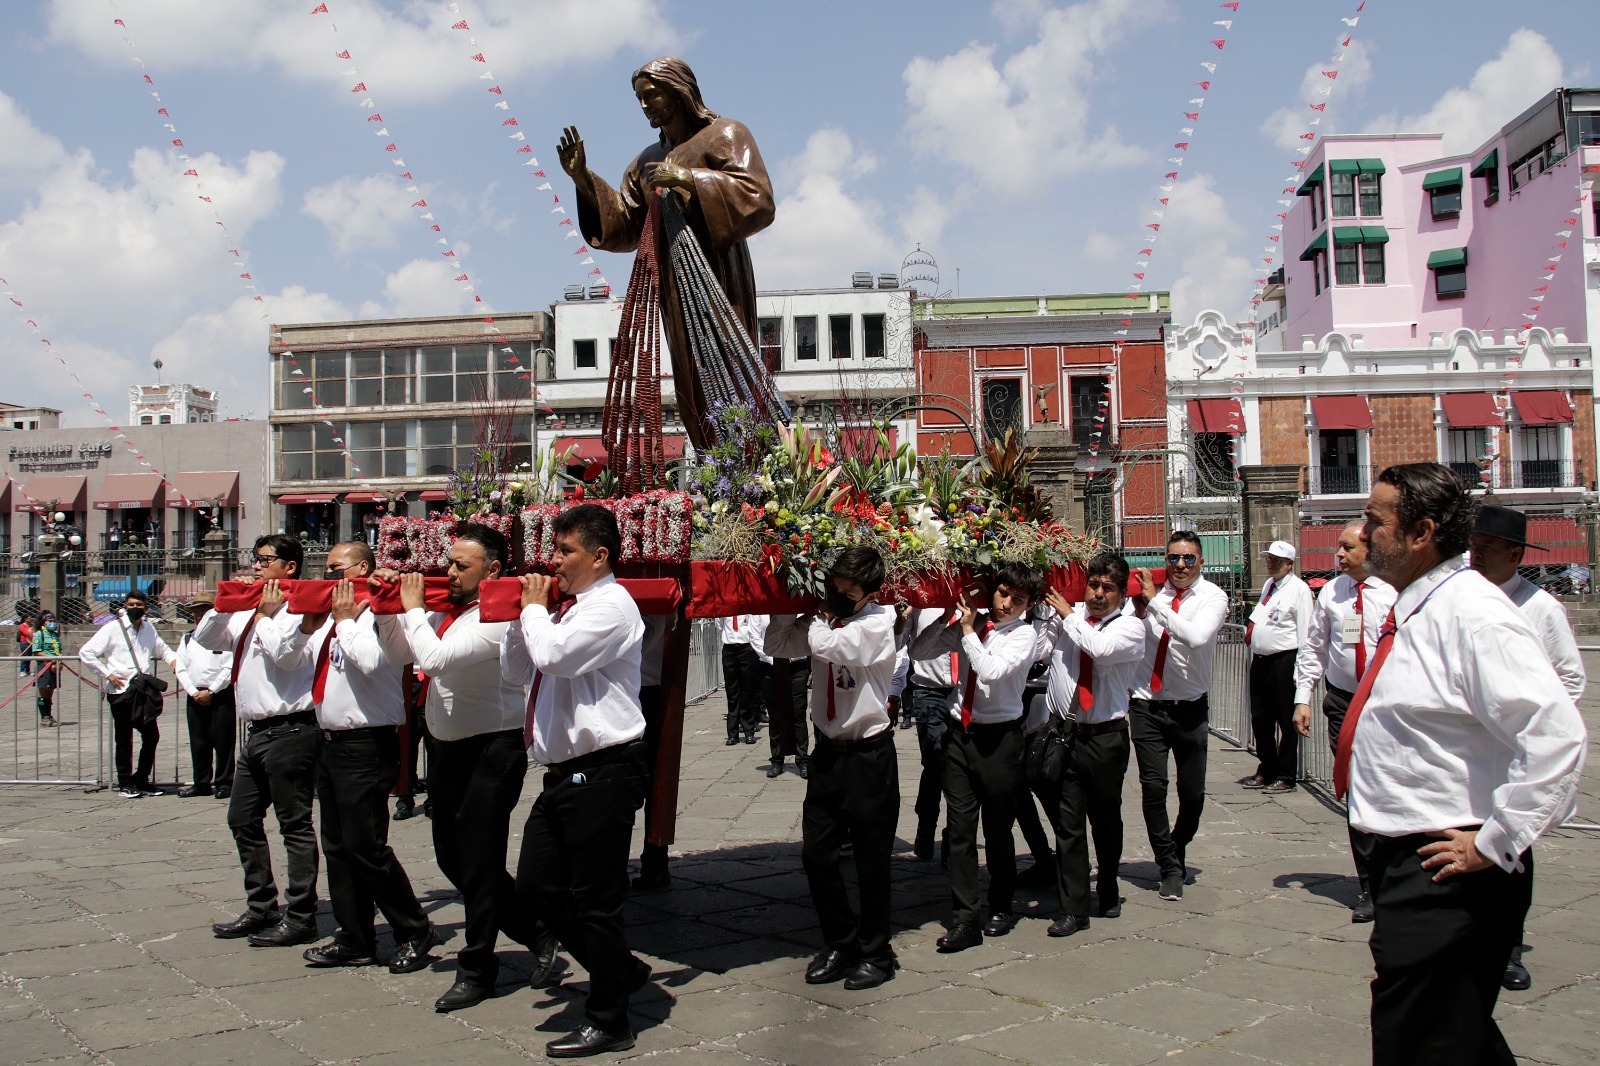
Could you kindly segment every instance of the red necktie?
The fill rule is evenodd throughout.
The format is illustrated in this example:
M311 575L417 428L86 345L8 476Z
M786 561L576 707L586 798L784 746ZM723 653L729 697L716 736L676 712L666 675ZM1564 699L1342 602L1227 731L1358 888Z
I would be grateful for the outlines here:
M1378 640L1372 667L1360 683L1343 720L1338 742L1333 773L1337 797L1343 799L1348 790L1350 763L1356 726L1383 664L1393 644L1396 632L1395 612L1391 607Z
M733 630L737 632L739 629L739 616L735 615L733 618Z
M826 714L826 719L831 722L835 720L836 716L834 677L834 665L829 661L828 666ZM838 619L832 622L831 627L835 629L840 628L842 624Z
M1364 582L1359 582L1356 587L1355 604L1355 609L1360 625L1356 650L1356 663L1355 674L1358 686L1364 674L1366 665L1366 651L1365 644L1363 594Z
M1092 710L1094 703L1094 696L1092 688L1093 676L1093 659L1088 653L1080 648L1079 671L1078 685L1076 694L1079 707L1085 711ZM1100 621L1092 617L1086 617L1087 624L1093 629Z
M970 726L977 679L974 666L969 661L968 674L961 705L961 721L963 728ZM985 642L988 634L994 629L993 621L985 620L976 632L981 643Z
M236 685L244 652L248 644L259 615L252 613L235 646L233 660L233 670L232 674L233 682Z
M1157 648L1151 682L1152 694L1161 692L1164 682L1164 668L1166 663L1171 636L1170 630L1164 629ZM1186 590L1177 589L1170 604L1170 609L1174 614L1178 613L1182 597Z
M453 624L472 604L453 607L437 631L437 634L441 639ZM431 677L425 673L419 670L418 675L419 686L417 700L419 705L426 707L426 701L431 685Z
M1268 582L1258 603L1258 606L1265 603L1270 599L1276 583L1276 579L1273 579ZM1246 637L1246 643L1248 644L1252 636L1255 623L1252 621L1247 624Z
M524 731L524 747L531 747L534 733L536 702L543 676L542 672L535 669L525 716ZM554 624L559 625L563 617L575 602L575 598L561 601L554 616ZM521 625L520 619L512 624Z
M324 700L330 665L330 657L331 645L335 637L335 627L331 627L319 650L316 662L314 680L312 692L314 704L320 706Z

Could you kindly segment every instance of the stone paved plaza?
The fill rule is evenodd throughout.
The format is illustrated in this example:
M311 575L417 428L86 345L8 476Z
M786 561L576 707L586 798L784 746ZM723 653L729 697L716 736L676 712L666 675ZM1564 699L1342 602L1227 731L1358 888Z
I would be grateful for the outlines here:
M1195 880L1180 903L1160 902L1130 772L1122 914L1067 940L1046 937L1053 893L1018 898L1028 916L1011 935L952 956L933 950L948 904L942 871L909 855L916 756L913 734L901 733L901 852L896 858L899 976L868 993L804 985L801 972L819 944L798 855L802 780L764 777L766 745L724 747L721 698L689 708L673 889L629 904L630 938L655 969L655 981L634 1001L638 1048L622 1057L674 1064L844 1066L848 1064L1177 1063L1189 1066L1366 1062L1370 929L1347 921L1354 890L1341 814L1309 791L1262 797L1233 784L1254 769L1250 756L1214 739L1206 816L1189 856ZM528 990L526 953L506 950L499 997L453 1016L435 1015L430 1004L454 979L448 954L422 973L393 977L385 969L307 970L297 949L257 949L212 937L209 924L241 910L241 877L219 800L166 798L131 801L59 786L0 789L0 1061L172 1066L189 1063L288 1066L313 1063L494 1064L541 1059L542 1044L578 1024L582 971L553 993ZM1540 845L1536 897L1528 928L1533 990L1503 995L1498 1014L1514 1049L1530 1062L1588 1063L1600 1058L1600 851L1594 831L1558 830ZM432 859L429 824L421 818L395 825L392 837L435 922L457 947L462 911ZM1600 769L1591 757L1579 818L1600 819ZM1592 736L1600 722L1600 699L1584 700ZM538 788L531 777L522 810Z

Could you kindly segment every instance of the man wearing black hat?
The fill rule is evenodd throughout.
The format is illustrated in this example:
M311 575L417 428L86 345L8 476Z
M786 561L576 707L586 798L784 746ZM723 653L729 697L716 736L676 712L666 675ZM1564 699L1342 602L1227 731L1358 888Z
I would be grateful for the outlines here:
M1479 508L1469 543L1471 567L1502 588L1534 630L1566 690L1576 702L1586 687L1586 674L1564 606L1551 594L1518 572L1527 549L1543 550L1527 541L1527 519L1524 513L1498 505L1484 504ZM1521 958L1526 947L1520 938L1510 957L1501 983L1508 990L1519 991L1529 989L1532 978Z

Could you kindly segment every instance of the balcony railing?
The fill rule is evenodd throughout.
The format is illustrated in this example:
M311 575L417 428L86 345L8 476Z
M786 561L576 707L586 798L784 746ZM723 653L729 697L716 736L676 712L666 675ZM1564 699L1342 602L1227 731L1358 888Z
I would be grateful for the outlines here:
M1310 494L1315 495L1358 495L1370 492L1371 472L1367 466L1314 466L1310 468L1311 479Z
M1232 469L1203 468L1190 465L1184 468L1181 477L1181 491L1184 497L1193 499L1237 496L1239 489L1235 473Z
M1512 488L1531 489L1578 488L1573 463L1563 459L1525 459L1512 462Z

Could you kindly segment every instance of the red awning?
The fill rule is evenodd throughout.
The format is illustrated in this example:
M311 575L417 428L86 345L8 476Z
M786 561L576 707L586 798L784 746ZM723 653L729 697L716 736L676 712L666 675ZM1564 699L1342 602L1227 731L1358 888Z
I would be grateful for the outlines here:
M1219 399L1194 399L1187 402L1188 415L1191 432L1221 433L1238 436L1244 432L1245 424L1241 406L1237 398Z
M559 455L570 448L575 449L569 460L574 466L579 461L594 463L606 463L608 456L603 442L599 436L589 436L581 437L566 436L556 438L552 448Z
M103 510L143 508L155 508L162 495L164 480L161 475L152 473L109 474L102 482L94 497L94 508Z
M289 494L277 497L275 502L282 505L325 504L331 504L338 500L337 494Z
M421 490L418 497L419 501L428 502L440 502L448 500L448 491L440 489Z
M196 508L215 505L225 508L238 507L240 496L238 471L207 471L203 472L179 472L173 485L175 499L168 502L173 506Z
M384 501L388 498L382 494L373 492L352 492L344 494L344 503L374 503Z
M1503 419L1490 393L1447 393L1440 396L1446 419L1450 426L1460 428L1473 428L1503 425Z
M1524 424L1560 424L1574 422L1574 413L1572 404L1564 392L1558 390L1514 391L1511 396Z
M87 510L87 476L73 476L43 476L35 477L19 487L14 504L15 510L45 512L54 501L55 508L68 513Z
M1354 429L1371 431L1373 424L1366 398L1359 396L1327 396L1311 398L1312 408L1320 430Z
M682 435L663 436L663 449L664 459L670 461L680 459L685 455L686 437Z

